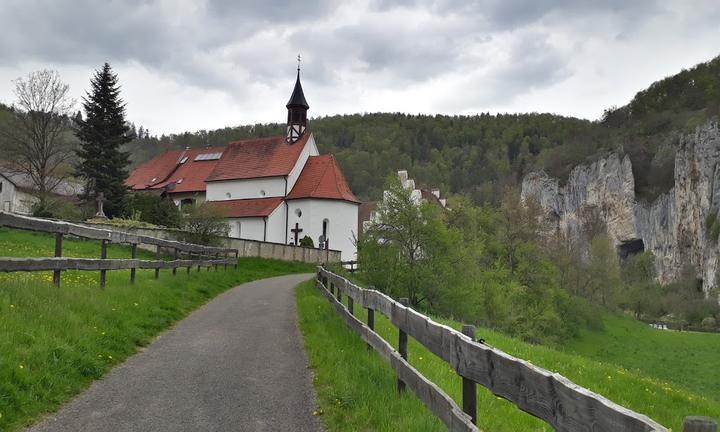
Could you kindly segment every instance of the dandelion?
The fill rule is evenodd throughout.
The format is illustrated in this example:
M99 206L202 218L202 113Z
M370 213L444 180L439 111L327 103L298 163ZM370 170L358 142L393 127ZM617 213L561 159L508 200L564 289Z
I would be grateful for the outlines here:
M20 369L24 369L24 367L21 363L19 366Z
M12 304L11 303L10 308L14 308L15 306L16 305Z
M139 304L138 303L134 303L134 306L138 306Z

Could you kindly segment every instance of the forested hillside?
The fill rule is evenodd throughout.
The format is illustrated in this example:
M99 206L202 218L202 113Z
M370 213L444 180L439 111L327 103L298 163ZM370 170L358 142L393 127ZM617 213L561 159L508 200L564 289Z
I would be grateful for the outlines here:
M514 185L530 170L543 169L553 176L564 178L574 166L621 147L628 153L636 166L636 188L641 198L650 200L671 187L673 158L677 134L716 115L720 108L720 57L660 81L641 91L624 107L607 109L602 119L594 122L548 114L518 114L462 116L431 116L384 113L341 115L311 119L310 125L321 151L335 153L353 189L363 199L374 199L379 196L384 178L398 169L408 169L416 180L427 186L437 186L447 192L468 194L478 203L498 201L500 191L507 185ZM221 145L229 141L248 137L283 134L283 124L259 124L157 137L144 136L129 145L136 164L164 150L207 145Z
M420 185L440 187L444 192L468 194L476 203L498 203L502 189L507 185L515 185L529 170L544 169L553 177L565 178L574 165L595 159L609 151L621 148L630 155L635 168L637 194L641 199L651 200L671 187L673 163L678 134L696 126L720 113L720 57L652 84L641 91L625 106L607 109L602 118L594 122L550 114L481 114L473 116L415 115L396 113L380 113L331 116L311 119L310 128L316 136L321 152L336 154L353 189L362 200L379 198L385 177L399 169L408 169ZM140 126L137 131L137 138L126 146L135 166L166 150L209 145L223 145L231 140L284 134L284 124L274 123L229 127L217 130L153 136ZM8 108L0 105L0 117Z

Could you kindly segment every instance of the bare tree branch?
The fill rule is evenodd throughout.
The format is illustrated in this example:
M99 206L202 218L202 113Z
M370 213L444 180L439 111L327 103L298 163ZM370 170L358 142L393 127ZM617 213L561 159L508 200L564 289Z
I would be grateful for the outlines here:
M16 174L22 174L29 177L42 203L46 198L47 194L52 193L67 176L65 169L73 153L70 141L64 135L69 121L68 116L75 103L69 96L69 85L65 84L56 71L40 70L29 74L26 78L19 78L13 81L16 99L12 116L9 121L0 126L0 133L9 144L7 166L5 168Z

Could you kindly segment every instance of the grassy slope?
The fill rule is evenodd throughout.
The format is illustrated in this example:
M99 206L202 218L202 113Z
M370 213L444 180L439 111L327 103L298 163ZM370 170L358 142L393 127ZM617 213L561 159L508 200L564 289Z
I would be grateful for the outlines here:
M168 270L163 270L159 280L154 280L154 270L139 270L136 285L129 285L129 271L109 271L107 288L103 291L98 288L98 272L69 271L63 274L63 284L60 290L51 285L51 272L0 274L0 431L14 430L35 420L44 413L53 410L136 351L138 346L146 345L161 331L213 297L231 287L247 281L288 273L312 271L309 265L257 259L240 259L239 270L193 272L188 276L182 268L174 278ZM54 245L53 237L40 234L0 229L0 256L51 256ZM64 256L99 256L99 242L67 239L64 244ZM110 246L108 257L129 257L130 249L125 247ZM140 253L150 259L154 254Z
M397 397L395 393L395 376L390 367L376 353L369 353L360 338L347 328L328 303L310 283L305 283L298 288L298 306L301 328L305 337L305 345L314 371L319 407L329 430L389 431L402 430L430 431L444 428L412 395ZM530 345L485 329L478 329L478 335L484 337L488 343L516 356L562 374L579 384L599 393L620 404L645 414L674 430L681 430L681 419L687 415L706 415L720 417L720 403L649 376L644 376L621 367L540 346ZM479 421L482 430L497 431L551 431L550 427L479 387L478 391ZM444 362L428 352L411 338L409 345L409 358L411 363L430 379L439 385L456 400L460 402L461 388L460 378ZM397 332L387 319L376 313L376 330L391 343L396 344ZM459 323L443 320L447 324L459 329ZM357 316L366 321L364 311L356 311Z
M675 386L683 387L691 391L703 394L720 402L720 334L666 331L652 329L647 325L625 317L609 315L604 318L605 326L604 331L583 332L581 336L564 347L566 351L604 362L615 364L671 383Z

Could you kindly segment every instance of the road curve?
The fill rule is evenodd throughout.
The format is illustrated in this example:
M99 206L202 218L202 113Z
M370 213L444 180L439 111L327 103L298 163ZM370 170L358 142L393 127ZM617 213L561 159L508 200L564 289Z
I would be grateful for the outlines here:
M277 277L243 284L218 296L159 337L142 352L130 358L61 409L28 430L33 432L60 431L64 432L91 431L320 431L319 421L313 416L314 398L310 375L297 324L293 287L312 276L306 274Z

